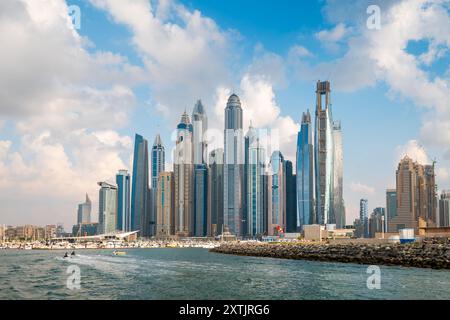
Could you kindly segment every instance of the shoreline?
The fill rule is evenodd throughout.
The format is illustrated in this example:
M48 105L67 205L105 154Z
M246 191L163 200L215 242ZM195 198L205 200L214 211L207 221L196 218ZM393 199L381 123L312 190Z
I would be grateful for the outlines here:
M383 265L438 269L450 270L450 245L436 244L387 244L383 245L367 244L299 244L283 243L269 244L229 243L210 249L210 252L233 255L274 258L296 260L304 260L326 262L331 262L352 263L370 265Z

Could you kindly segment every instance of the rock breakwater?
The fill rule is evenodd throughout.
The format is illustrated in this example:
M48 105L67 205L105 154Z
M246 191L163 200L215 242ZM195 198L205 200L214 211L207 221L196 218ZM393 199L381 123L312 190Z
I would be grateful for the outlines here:
M211 249L210 252L245 256L268 257L285 259L308 260L330 262L355 263L373 265L397 265L411 267L441 269L450 269L450 244L422 244L418 243L410 244L385 244L381 245L369 244L319 244L287 243L265 244L267 243L225 243L218 247Z

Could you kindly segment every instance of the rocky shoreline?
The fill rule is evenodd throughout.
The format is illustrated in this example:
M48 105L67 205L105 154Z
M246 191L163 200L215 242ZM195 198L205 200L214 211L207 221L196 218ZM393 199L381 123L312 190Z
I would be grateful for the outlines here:
M352 263L372 265L395 265L409 267L441 269L450 269L450 244L425 244L421 243L405 244L385 244L381 245L369 244L320 244L286 243L267 244L257 243L225 243L218 247L209 250L216 253L246 256L266 257L286 259L305 260L332 262Z

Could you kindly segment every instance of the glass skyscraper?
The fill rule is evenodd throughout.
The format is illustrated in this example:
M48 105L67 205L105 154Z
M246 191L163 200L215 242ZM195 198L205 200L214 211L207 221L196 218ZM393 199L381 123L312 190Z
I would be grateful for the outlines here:
M140 135L136 134L135 138L134 155L133 161L132 184L131 209L131 231L140 231L140 235L144 237L148 236L151 226L146 224L150 221L149 216L149 172L148 149L148 142Z
M99 191L99 233L104 234L113 233L116 231L117 207L117 187L113 185L109 184L105 182L100 182L97 184L101 187Z
M207 221L208 225L208 236L216 236L222 234L223 222L223 211L224 205L223 200L224 178L223 174L224 168L223 161L224 163L224 150L220 148L213 150L210 154L209 159L208 182L208 217Z
M207 230L207 208L208 186L208 169L206 164L207 146L205 139L205 133L207 129L207 118L205 110L201 101L199 99L194 108L192 116L193 126L193 143L194 165L194 217L195 223L194 232L195 236L200 237L206 236Z
M369 226L368 205L368 200L366 199L361 199L360 202L360 221L363 226L363 236L364 238L368 238L370 237Z
M224 167L224 230L230 232L238 237L242 237L244 233L243 226L243 202L244 164L244 148L243 125L243 113L240 100L238 96L234 94L229 97L225 111L224 157L225 162Z
M131 231L131 227L130 222L131 222L130 193L131 189L130 182L131 178L127 170L120 170L116 176L117 190L118 197L117 220L117 224L116 229L122 231Z
M161 138L159 134L157 134L151 151L151 189L149 194L150 198L149 202L150 208L149 224L150 226L149 235L151 236L156 235L157 204L157 196L158 180L160 173L165 171L165 149L162 142Z
M296 176L293 172L293 163L287 159L286 162L285 168L286 174L286 232L292 233L297 231L297 185Z
M343 228L346 224L345 207L343 197L343 156L342 133L340 120L333 123L333 133L334 151L333 170L334 174L333 179L333 213L334 221L338 229Z
M245 224L247 227L247 231L246 235L250 237L255 237L262 236L265 232L265 214L264 195L266 191L264 183L265 173L265 151L260 142L257 132L251 125L245 139L246 150L248 148L245 153L248 157L246 160L246 197L246 211Z
M183 237L193 236L194 232L194 181L193 148L193 128L188 115L184 113L181 118L181 120L177 127L177 138L174 159L175 196L175 231L178 236Z
M91 223L91 215L92 203L88 195L87 193L85 202L78 205L77 224L87 224Z
M283 232L286 232L286 186L285 163L284 157L280 151L274 151L271 157L269 165L268 182L268 235L279 235Z
M331 94L330 82L326 81L324 82L318 81L316 93L316 112L315 135L315 176L316 194L315 198L316 204L316 217L319 224L324 224L335 223L335 219L333 211L333 199L334 185L333 181L334 175L334 166L333 162L334 158L333 151L334 151L333 140L333 125L330 94Z
M314 152L312 132L311 116L309 110L305 113L303 113L301 127L298 137L297 144L296 166L297 192L297 219L296 231L302 231L303 226L317 223L315 214L314 197Z

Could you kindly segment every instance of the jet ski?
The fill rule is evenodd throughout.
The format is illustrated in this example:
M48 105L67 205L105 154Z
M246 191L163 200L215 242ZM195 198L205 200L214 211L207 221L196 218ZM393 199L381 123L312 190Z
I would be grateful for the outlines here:
M66 252L63 257L64 258L68 258L69 256L67 252Z
M73 252L72 250L71 256L75 256L76 255L74 250Z

